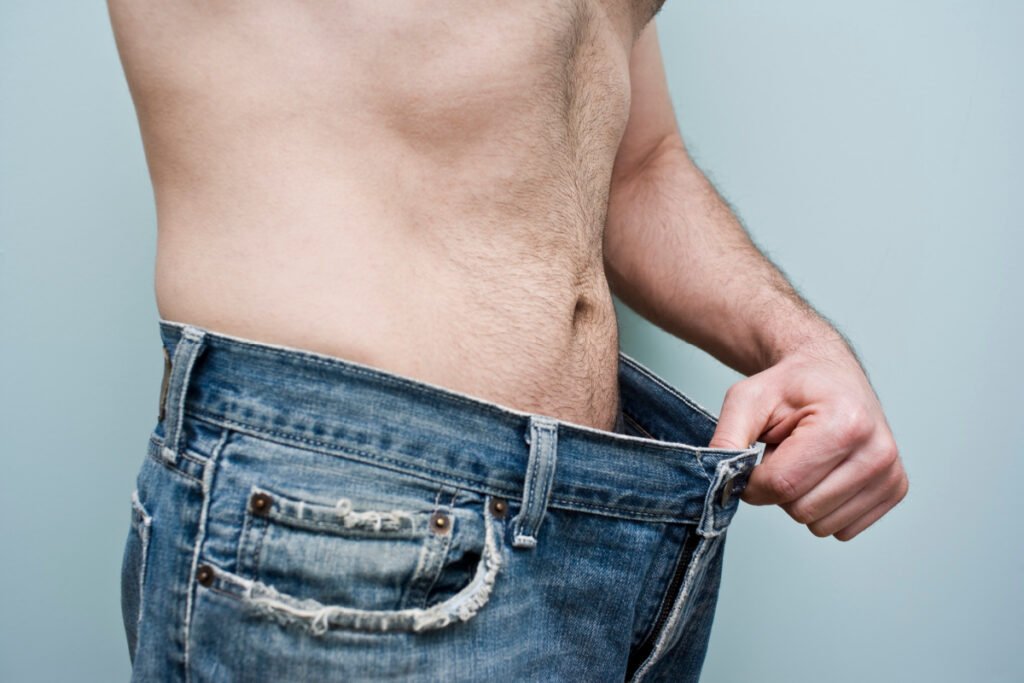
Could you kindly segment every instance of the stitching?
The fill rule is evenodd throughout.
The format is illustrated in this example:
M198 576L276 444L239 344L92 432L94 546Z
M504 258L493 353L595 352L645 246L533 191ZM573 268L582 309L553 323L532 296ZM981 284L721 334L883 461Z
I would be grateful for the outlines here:
M710 555L710 548L720 536L710 537L703 536L694 550L681 587L669 616L652 648L651 652L634 675L633 681L640 681L658 661L662 659L666 651L666 643L671 635L679 635L673 633L678 622L695 587L698 572L706 572L705 557Z
M351 458L359 462L383 467L405 474L419 475L435 483L456 482L464 484L471 489L474 482L454 474L413 465L405 461L392 459L386 455L359 450L348 446L342 447L295 436L290 434L255 427L234 421L224 416L208 415L222 420L224 425L231 427L235 431L259 438L266 436L277 437L283 445L293 446L297 443L303 443L320 448L306 449L317 453L337 457L362 456L362 458ZM505 496L515 496L513 489L500 489ZM486 493L482 489L478 493Z
M702 413L714 423L718 420L712 413L689 397L665 382L637 361L621 351L620 354L626 363L659 385L659 386L683 401L691 407Z
M653 439L658 440L634 418L630 414L623 410L623 415L625 420L630 423L639 431L647 437Z
M533 515L533 522L529 531L530 537L536 537L543 521L543 514L539 514L544 512L551 492L551 486L555 470L555 460L557 456L557 446L550 448L557 437L557 429L555 425L545 425L544 429L549 432L549 440L546 445L548 449L547 457L538 458L537 477L539 481L541 464L545 468L543 474L545 478L543 488L545 496L538 496L531 491L531 505L538 514Z
M346 446L340 446L330 442L326 442L295 435L291 432L283 432L237 421L225 415L208 410L189 409L186 414L196 419L219 426L229 425L236 431L271 435L280 437L285 440L305 443L325 449L329 452L333 450L357 453L365 453ZM737 454L752 452L753 448L741 449L728 449L704 447L676 442L651 441L643 440L638 445L644 448L669 452L674 456L680 451L685 451L695 455L720 453ZM635 444L637 438L626 435L616 435ZM564 424L564 429L581 429L572 425ZM609 432L603 432L606 436Z
M428 585L424 589L422 594L423 598L418 605L420 609L426 609L426 603L429 599L432 591L443 573L448 563L448 558L455 541L455 535L459 531L453 527L450 533L451 537L446 541L442 541L443 555L438 559L437 568L430 580ZM453 510L457 499L461 489L454 486L452 497L448 505L449 510ZM452 514L453 525L456 524L454 514ZM421 569L417 566L417 572Z
M247 505L246 512L243 516L243 522L239 537L239 544L236 552L235 567L240 574L244 571L246 551L251 545L249 539L252 532L252 518L248 511Z
M264 485L252 485L250 494L260 492L272 496L274 500L267 517L285 523L310 524L325 523L329 525L338 517L338 505L323 503L315 497L297 498L295 494L281 493L276 487L270 488ZM396 514L409 518L412 524L423 523L436 509L439 493L446 487L443 483L435 498L435 509L424 512L418 500L415 510L411 504L400 509L385 510L373 507L367 507L360 503L358 509L348 508L348 513L376 512ZM352 502L351 498L343 497L340 499ZM345 526L345 530L351 530L355 527ZM310 513L305 516L304 511Z
M417 632L444 627L456 621L466 621L476 615L484 606L492 595L497 574L504 563L503 545L496 540L504 535L504 521L490 515L490 497L484 500L485 548L472 580L455 595L429 608L375 611L323 604L311 599L303 600L278 592L270 585L250 580L218 568L214 585L206 588L225 594L218 584L235 589L235 594L231 596L269 616L290 623L298 623L311 630L314 635L325 635L334 621L347 630L367 630L387 632L396 630Z
M244 347L257 354L282 357L292 360L298 354L313 363L334 368L392 385L429 393L436 397L453 401L492 413L507 420L510 416L531 417L530 413L495 404L431 383L406 377L393 373L385 373L377 369L351 360L294 347L278 347L206 329L201 337L224 339L223 343ZM665 382L637 361L620 350L619 357L628 365L653 381L660 387L701 413L713 422L718 421L714 414L675 388ZM161 319L160 325L183 328L182 324ZM736 450L732 449L711 449L716 450ZM567 428L574 427L566 423Z
M201 457L197 454L187 449L180 451L178 454L184 458L189 460L195 464L201 466L205 466L207 460L205 457Z
M674 561L667 565L664 572L654 584L667 586L678 565L684 560L683 554L687 543L693 535L698 533L696 524L690 525L682 525L684 533L677 552L673 552ZM669 596L667 590L662 595L652 617L648 619L643 636L638 640L636 648L643 646L657 636L654 631L657 621L657 616L665 606ZM692 563L696 545L685 562ZM684 527L693 527L688 530ZM658 551L662 550L660 545Z
M449 483L458 483L469 489L485 495L494 490L498 496L515 499L520 490L487 484L482 486L479 481L470 480L453 473L437 471L411 465L405 461L394 460L383 454L376 454L351 448L325 444L284 433L258 428L219 416L189 412L193 417L215 425L229 427L236 432L258 438L269 436L278 438L266 440L294 447L297 441L324 448L306 450L335 457L347 457L360 463L382 467L413 476L420 476L436 482L440 479ZM605 506L562 495L554 506L569 510L586 511L604 511L615 517L628 519L636 517L658 521L686 523L670 510L648 512L631 508ZM210 417L219 417L222 422L212 421ZM731 453L736 453L734 449L724 449Z
M135 518L133 525L141 543L138 587L139 595L138 600L136 624L136 650L137 648L144 612L145 602L144 595L146 571L148 564L150 534L152 523L152 518L141 502L138 495L137 487L131 494L131 501Z
M178 363L185 362L184 372L175 388L178 400L172 415L172 428L170 436L170 447L177 456L183 434L184 408L192 368L199 351L197 338L187 332L183 334L191 344L187 345L178 344L175 348L175 359Z
M266 344L206 329L205 336L224 339L222 343L245 347L254 353L270 356L284 357L293 360L296 355L304 356L304 360L324 366L331 367L396 386L428 392L434 396L483 409L506 418L511 414L528 417L528 413L488 403L460 393L426 382L415 380L392 373L383 373L375 369L350 360L318 353L310 350L290 347L276 348ZM160 323L176 327L184 327L176 323L165 321Z
M207 522L207 517L214 477L217 472L218 459L231 433L229 429L222 429L221 434L211 453L210 457L204 468L204 474L202 482L202 502L195 543L187 587L186 608L183 628L184 644L183 660L186 683L192 678L189 665L190 647L190 633L192 613L197 582L195 576L201 548L205 540L205 530Z
M518 537L529 531L528 525L530 516L534 513L536 507L535 492L535 486L537 478L537 472L540 467L541 451L541 444L535 443L543 439L533 439L531 443L531 452L527 474L527 479L525 492L524 505L516 525L515 535ZM538 435L543 427L538 424Z
M201 480L173 466L161 457L157 454L147 453L147 457L164 467L170 472L180 476L189 480L196 484L202 484Z
M368 530L355 527L346 527L342 522L334 523L328 520L322 520L300 517L281 512L276 513L271 512L268 519L290 528L342 532L350 532L345 534L337 533L335 535L351 538L386 538L391 539L418 538L423 528L423 523L426 518L421 512L408 513L418 518L410 527L396 530L392 529ZM306 510L310 510L312 505L304 504Z
M313 363L336 368L389 384L429 393L436 397L453 401L492 413L506 420L511 416L530 417L530 413L483 401L478 398L427 382L406 377L392 373L387 373L351 360L294 347L275 347L265 343L258 342L211 330L204 330L200 337L222 339L225 344L245 347L254 353L282 357L294 360L294 356L299 355ZM713 422L718 421L714 414L683 393L665 382L637 361L620 350L619 357L626 364L650 379L660 387L699 412ZM698 449L711 452L733 451L737 449L712 449L682 444L674 447L666 445L666 449L677 450L681 448ZM161 319L159 325L184 329L184 324ZM566 423L566 428L589 432L594 430ZM644 444L648 446L657 446L657 444Z

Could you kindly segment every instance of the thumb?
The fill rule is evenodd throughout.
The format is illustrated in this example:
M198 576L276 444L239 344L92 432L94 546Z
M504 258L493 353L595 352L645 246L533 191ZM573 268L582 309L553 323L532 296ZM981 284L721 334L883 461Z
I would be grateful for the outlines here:
M774 409L771 398L764 383L747 378L732 385L726 393L716 429L709 444L710 448L741 449L749 448L768 427L768 420Z

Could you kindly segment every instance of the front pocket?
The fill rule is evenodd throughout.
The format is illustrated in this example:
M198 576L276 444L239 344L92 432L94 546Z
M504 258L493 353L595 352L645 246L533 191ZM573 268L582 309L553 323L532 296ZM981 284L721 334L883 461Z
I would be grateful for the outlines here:
M152 523L152 519L142 504L136 488L131 495L131 509L130 528L123 552L121 572L121 605L124 628L128 644L130 661L134 662L139 626L142 619L144 590L149 542Z
M491 497L465 492L449 505L426 509L410 503L405 507L377 506L371 501L342 498L332 501L264 486L252 486L248 493L238 548L237 572L231 573L206 565L201 583L235 596L260 612L288 623L301 623L317 634L334 627L364 630L424 630L471 618L488 600L502 559L503 519L492 512Z

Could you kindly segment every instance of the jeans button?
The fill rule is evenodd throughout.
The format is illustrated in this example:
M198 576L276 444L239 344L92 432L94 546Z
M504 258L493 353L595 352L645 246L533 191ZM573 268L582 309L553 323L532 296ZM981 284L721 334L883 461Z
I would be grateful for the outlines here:
M723 486L720 503L724 507L729 503L733 495L742 491L745 487L742 483L737 481L738 476L743 474L744 470L737 470L730 474L725 481Z

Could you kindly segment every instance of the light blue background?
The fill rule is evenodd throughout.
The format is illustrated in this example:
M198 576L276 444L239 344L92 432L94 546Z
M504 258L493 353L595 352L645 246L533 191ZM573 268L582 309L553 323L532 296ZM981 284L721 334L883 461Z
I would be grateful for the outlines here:
M742 506L729 534L722 590L703 680L714 682L1024 681L1024 507L1020 492L1024 430L1024 289L1012 269L1021 262L1024 94L1024 6L1014 2L671 2L659 14L660 35L679 121L696 159L735 207L754 237L808 298L852 339L886 408L910 477L910 494L896 509L848 544L815 537L777 507ZM155 213L139 135L103 3L5 1L0 7L0 419L0 681L126 680L128 661L118 604L119 568L134 476L155 417L162 366L153 289ZM736 372L620 308L624 347L716 413Z

